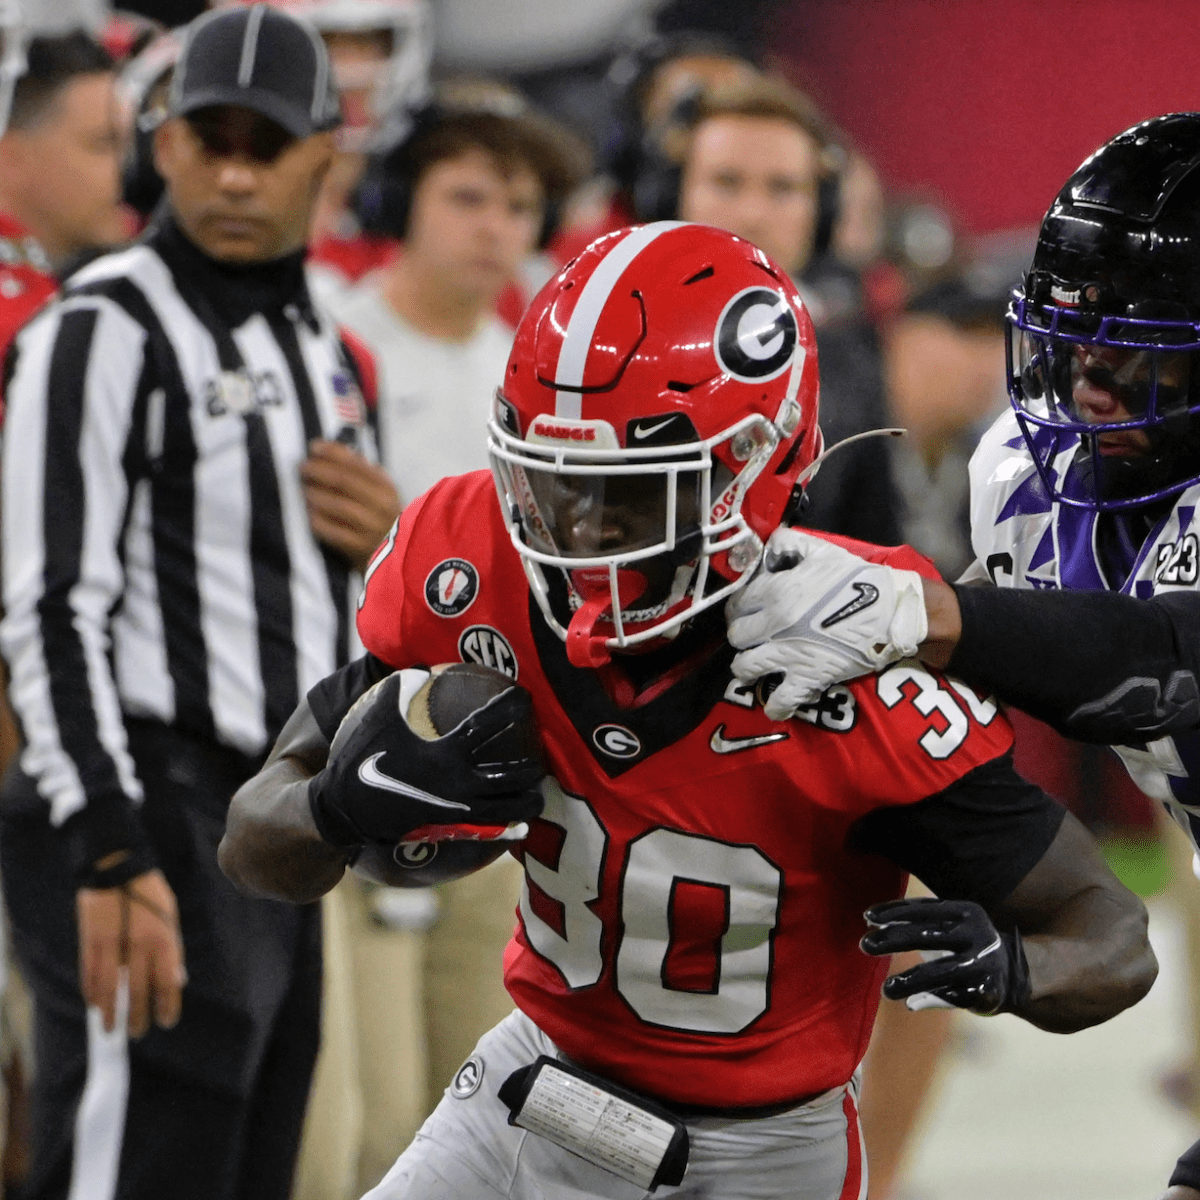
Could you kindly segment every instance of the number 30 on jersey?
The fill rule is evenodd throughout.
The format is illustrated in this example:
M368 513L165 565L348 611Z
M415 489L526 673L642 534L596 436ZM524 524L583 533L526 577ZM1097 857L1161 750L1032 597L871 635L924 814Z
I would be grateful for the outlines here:
M622 934L615 962L615 986L642 1021L669 1028L708 1033L739 1033L768 1009L771 945L779 918L783 873L756 847L723 843L706 837L657 827L630 841L621 877L618 910ZM603 971L602 921L590 905L599 895L600 872L610 838L584 798L565 793L552 777L543 784L546 804L541 820L558 829L562 839L554 868L525 852L526 876L519 907L527 937L536 951L555 965L573 990L597 984ZM673 927L684 886L708 891L723 901L725 920L712 975L715 986L702 991L669 987L669 957L677 931ZM539 915L531 898L530 884L551 901L562 919L553 923Z

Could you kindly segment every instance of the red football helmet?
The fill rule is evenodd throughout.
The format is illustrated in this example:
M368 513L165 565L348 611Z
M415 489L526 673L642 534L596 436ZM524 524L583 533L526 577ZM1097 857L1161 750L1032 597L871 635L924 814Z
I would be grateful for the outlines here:
M608 234L594 242L544 287L519 325L489 429L489 449L501 504L537 601L576 665L602 665L612 652L675 634L684 622L724 599L748 580L761 558L764 542L781 520L798 479L819 454L817 352L810 318L788 275L749 242L714 228L678 222L661 222Z

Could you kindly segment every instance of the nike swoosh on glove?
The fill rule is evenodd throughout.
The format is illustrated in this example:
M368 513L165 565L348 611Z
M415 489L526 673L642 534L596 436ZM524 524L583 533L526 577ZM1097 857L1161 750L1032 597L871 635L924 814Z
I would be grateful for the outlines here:
M886 955L918 949L932 959L887 979L882 990L889 999L906 998L909 1009L952 1006L987 1015L1018 1009L1030 996L1029 973L1019 932L1000 933L983 907L975 902L922 897L886 902L869 908L863 916L873 928L861 939L861 948L870 955Z
M773 721L791 718L798 707L816 702L830 686L880 669L914 654L929 632L922 583L919 573L867 562L839 546L801 530L780 527L767 541L763 563L748 584L727 601L728 640L739 652L732 661L733 675L747 684L769 676L783 676L764 703L764 711Z
M394 672L359 698L344 720L331 746L329 762L309 783L310 808L322 838L343 850L370 842L395 843L424 828L449 824L500 827L536 818L545 803L538 788L544 774L530 694L516 684L492 698L443 736L427 739L412 729L406 717L410 699L430 673L414 669Z

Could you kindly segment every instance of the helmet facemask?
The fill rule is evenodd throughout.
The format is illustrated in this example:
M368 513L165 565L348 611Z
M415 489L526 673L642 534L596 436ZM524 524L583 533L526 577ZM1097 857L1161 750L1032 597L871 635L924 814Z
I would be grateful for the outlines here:
M1048 493L1063 504L1098 511L1118 511L1141 507L1167 498L1200 481L1200 387L1194 386L1200 326L1190 321L1157 317L1089 314L1072 305L1034 303L1018 292L1009 311L1007 349L1009 394L1027 444ZM1057 455L1077 443L1074 478L1059 479L1053 464Z
M676 635L686 621L722 601L747 579L762 552L762 543L741 513L743 499L778 447L781 433L764 417L755 413L707 440L693 436L677 444L621 447L615 429L605 420L575 420L546 416L522 440L498 419L490 421L489 448L502 506L535 597L552 629L566 640L569 659L577 666L601 666L613 651L630 651ZM554 586L547 568L559 571L566 590Z
M732 234L698 224L660 222L608 234L596 240L543 288L520 323L489 427L489 449L501 507L538 605L575 666L601 666L614 654L654 649L748 581L761 558L764 543L785 515L797 480L819 451L817 353L811 321L793 284L762 252Z

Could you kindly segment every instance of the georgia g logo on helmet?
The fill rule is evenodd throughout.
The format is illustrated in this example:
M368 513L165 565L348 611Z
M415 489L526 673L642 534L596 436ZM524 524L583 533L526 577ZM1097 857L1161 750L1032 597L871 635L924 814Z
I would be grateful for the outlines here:
M720 314L713 340L715 354L722 369L737 378L754 382L766 381L779 375L790 365L798 337L796 318L786 298L778 292L765 287L751 287L741 291L731 298Z

